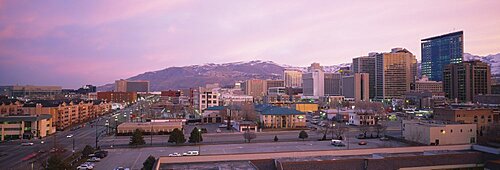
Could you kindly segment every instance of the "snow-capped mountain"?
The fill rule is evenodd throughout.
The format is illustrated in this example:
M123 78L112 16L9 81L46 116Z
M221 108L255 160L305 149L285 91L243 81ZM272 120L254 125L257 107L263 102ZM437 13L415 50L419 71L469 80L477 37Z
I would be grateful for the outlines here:
M297 67L282 65L276 63L272 61L268 61L254 60L256 61L242 62L235 62L218 64L210 63L199 65L195 65L179 67L171 67L161 70L143 73L127 79L128 80L149 80L152 91L175 89L182 89L203 86L212 83L220 83L222 86L231 85L238 81L242 81L250 79L281 79L284 68L293 68L301 70L305 72L308 67ZM324 66L325 72L336 72L342 67L350 66L350 63L331 66ZM99 87L100 91L114 90L114 84L110 83Z

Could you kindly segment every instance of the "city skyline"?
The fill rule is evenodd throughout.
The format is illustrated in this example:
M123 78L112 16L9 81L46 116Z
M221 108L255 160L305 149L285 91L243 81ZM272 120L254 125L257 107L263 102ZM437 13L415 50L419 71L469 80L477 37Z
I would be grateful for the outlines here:
M138 4L91 1L70 3L61 1L48 3L34 2L0 1L0 69L1 85L25 84L40 85L57 85L74 88L87 84L101 85L149 71L159 70L167 67L208 63L221 63L256 60L269 60L282 64L301 66L306 66L313 62L329 65L351 62L354 57L364 56L371 52L384 52L395 47L407 48L420 61L420 40L426 38L462 30L464 31L464 52L479 55L495 54L500 52L500 48L494 45L500 43L500 22L495 20L500 13L495 7L500 5L499 1L445 1L433 2L432 7L428 7L430 1L406 2L393 1L379 2L325 2L311 3L295 1L284 4L275 2L203 2L151 1Z

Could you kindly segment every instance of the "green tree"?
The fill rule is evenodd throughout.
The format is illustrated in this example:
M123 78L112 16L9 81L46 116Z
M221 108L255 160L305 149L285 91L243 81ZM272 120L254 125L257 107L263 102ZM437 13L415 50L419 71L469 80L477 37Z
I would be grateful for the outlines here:
M306 133L303 129L299 134L299 138L303 140L306 140L304 139L308 138L308 136L307 131Z
M137 146L140 145L144 145L145 143L142 133L139 129L136 129L133 133L130 140L129 145Z
M177 128L175 128L170 134L168 141L168 142L173 143L179 144L181 143L185 143L186 141L185 137L182 131Z
M83 150L82 153L82 154L84 157L88 157L88 155L94 153L95 149L94 151L94 148L89 145L86 145Z
M189 140L188 142L191 143L198 143L202 141L203 141L201 130L196 127L192 130L192 131L190 135Z
M277 142L279 140L277 136L275 134L274 141L275 142Z
M156 159L155 157L150 155L145 161L143 164L143 168L142 166L141 170L153 170L153 169Z
M71 167L68 162L67 162L60 157L56 155L52 155L47 161L47 165L45 169L48 170L66 170L71 169Z

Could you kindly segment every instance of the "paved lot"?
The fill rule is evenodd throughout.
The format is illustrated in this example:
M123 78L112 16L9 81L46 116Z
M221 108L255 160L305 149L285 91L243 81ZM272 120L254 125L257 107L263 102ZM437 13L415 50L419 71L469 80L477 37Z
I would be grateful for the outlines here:
M283 142L261 143L228 144L224 145L201 145L201 155L248 153L277 152L292 151L324 150L338 150L347 149L347 147L335 147L331 145L329 141L299 141L295 142ZM104 158L101 162L97 163L95 168L98 170L109 170L121 166L128 167L132 169L138 169L142 168L142 164L146 158L150 155L157 157L162 156L168 156L168 154L176 152L181 153L191 150L198 150L198 146L176 146L172 147L157 147L121 149L110 149L108 157ZM349 149L366 148L394 147L407 146L406 144L394 141L381 141L377 139L367 139L368 144L362 146L357 144L360 140L352 138L349 141Z

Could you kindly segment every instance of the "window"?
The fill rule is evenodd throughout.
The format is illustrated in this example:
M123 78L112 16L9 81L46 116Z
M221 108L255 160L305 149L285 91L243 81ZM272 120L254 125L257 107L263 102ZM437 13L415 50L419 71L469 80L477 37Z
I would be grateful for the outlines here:
M450 133L453 133L453 130L451 128Z
M460 131L461 132L463 132L461 128Z

